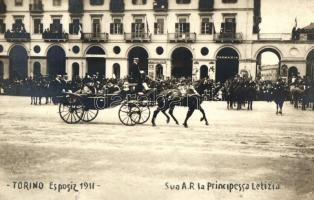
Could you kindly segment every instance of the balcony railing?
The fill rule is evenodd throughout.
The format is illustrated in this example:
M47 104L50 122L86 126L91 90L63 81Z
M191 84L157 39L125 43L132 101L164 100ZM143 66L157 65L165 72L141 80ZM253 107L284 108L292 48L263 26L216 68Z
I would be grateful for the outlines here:
M6 4L2 1L4 0L0 0L0 14L2 14L6 13Z
M30 4L29 7L30 12L39 13L43 12L43 4Z
M69 0L69 12L73 14L80 14L84 12L84 7L83 0Z
M227 33L219 33L214 35L214 39L216 42L225 43L240 43L244 40L243 39L242 33L237 33L229 32Z
M42 34L42 38L47 42L64 42L68 40L68 38L69 40L68 33L52 32L45 32Z
M151 42L151 34L149 33L125 33L124 36L125 41L128 42Z
M214 8L214 0L199 0L199 10L202 11L212 11Z
M180 43L192 43L196 41L196 33L191 33L187 32L185 33L168 33L168 40L169 42Z
M291 40L291 33L259 33L258 36L258 40L271 41L278 41L287 40Z
M30 33L24 32L5 32L5 39L9 42L26 42L30 41Z
M154 11L159 12L165 11L164 12L168 10L168 0L155 0L153 4Z
M109 34L107 33L83 33L82 38L83 41L86 42L107 42L109 38Z
M110 3L110 11L113 12L124 12L125 7L124 0L111 0Z

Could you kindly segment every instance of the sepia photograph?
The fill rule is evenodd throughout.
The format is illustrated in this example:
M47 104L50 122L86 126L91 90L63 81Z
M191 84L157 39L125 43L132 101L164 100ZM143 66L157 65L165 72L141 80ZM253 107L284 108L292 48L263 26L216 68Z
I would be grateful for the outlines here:
M0 0L0 200L314 200L314 0Z

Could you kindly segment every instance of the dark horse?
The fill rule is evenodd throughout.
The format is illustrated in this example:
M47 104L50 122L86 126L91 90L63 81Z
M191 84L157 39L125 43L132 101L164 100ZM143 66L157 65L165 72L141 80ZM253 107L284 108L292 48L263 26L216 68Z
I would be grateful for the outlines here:
M282 115L282 111L284 102L286 100L287 94L288 93L284 85L284 83L281 83L277 82L273 89L273 99L276 104L276 114L278 114Z
M201 119L201 122L205 120L205 124L208 125L208 123L204 109L201 107L202 99L200 95L196 94L192 94L192 92L187 92L191 94L192 95L189 95L183 96L180 91L179 89L170 89L162 91L156 98L157 105L157 109L154 111L152 121L153 126L156 126L155 120L157 116L160 111L166 115L167 117L167 123L171 122L169 116L167 116L166 112L169 108L169 113L172 118L175 122L176 124L180 124L179 123L173 114L173 109L174 111L175 106L184 106L188 107L188 111L185 120L183 124L186 128L188 127L187 120L192 116L193 112L197 109L201 112L203 116Z

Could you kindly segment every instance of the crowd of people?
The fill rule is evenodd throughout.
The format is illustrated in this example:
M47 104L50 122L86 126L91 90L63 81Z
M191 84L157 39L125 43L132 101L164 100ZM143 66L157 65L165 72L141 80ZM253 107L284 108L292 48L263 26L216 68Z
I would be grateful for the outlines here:
M92 85L97 91L101 91L104 87L111 88L122 88L126 82L133 82L127 77L123 79L103 78L97 74L95 75L87 75L83 78L75 77L71 80L67 80L67 77L59 75L54 78L43 76L29 77L22 80L4 80L0 81L0 94L23 96L30 96L37 92L38 88L48 88L53 81L57 81L62 83L61 87L66 90L76 91L83 88L81 87L87 83L92 83ZM256 89L256 100L267 101L271 101L275 82L269 81L255 81L237 76L232 79L228 80L224 83L216 82L208 77L206 77L196 82L202 82L202 88L204 100L225 101L226 99L226 89L230 83L236 81L242 84L247 85L249 81ZM171 78L164 80L145 80L149 88L156 88L158 91L175 88L179 88L182 93L195 84L195 82L187 78ZM300 87L306 87L312 84L297 76L290 84L298 85ZM284 82L286 87L289 87L288 83ZM42 86L40 87L34 87L36 86Z

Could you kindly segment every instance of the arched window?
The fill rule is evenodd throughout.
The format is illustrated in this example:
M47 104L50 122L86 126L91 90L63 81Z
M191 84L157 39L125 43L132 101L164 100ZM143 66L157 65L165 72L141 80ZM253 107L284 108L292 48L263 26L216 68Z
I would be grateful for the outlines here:
M76 62L75 61L72 65L72 78L77 78L79 75L79 64Z
M120 65L117 63L116 62L113 66L113 72L114 78L119 79L120 79Z
M39 62L35 62L33 65L33 73L34 77L42 76L41 75L41 64Z

